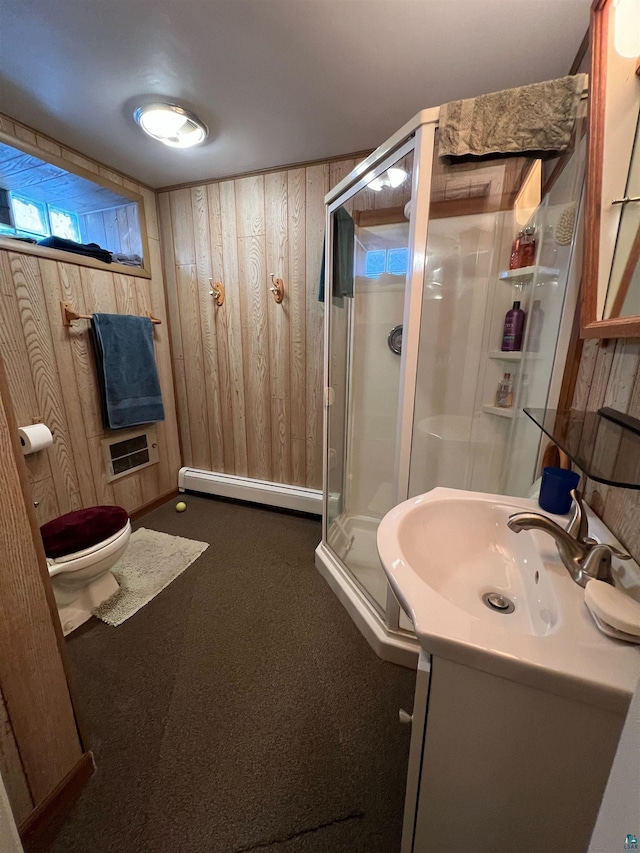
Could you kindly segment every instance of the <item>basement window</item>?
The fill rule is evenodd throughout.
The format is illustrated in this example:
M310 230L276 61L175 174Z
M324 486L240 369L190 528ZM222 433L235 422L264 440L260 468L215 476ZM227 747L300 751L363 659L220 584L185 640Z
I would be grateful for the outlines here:
M366 252L365 261L365 278L377 279L385 272L392 275L402 276L406 276L408 265L408 250L405 246L386 250L370 250Z
M38 149L25 143L25 151L0 140L0 243L3 248L49 257L56 256L63 262L110 268L113 263L118 266L112 270L148 277L149 273L144 268L146 237L141 231L143 197L79 167L75 172L63 167L61 158L47 154L52 163L34 155ZM95 244L95 248L86 250L87 244Z

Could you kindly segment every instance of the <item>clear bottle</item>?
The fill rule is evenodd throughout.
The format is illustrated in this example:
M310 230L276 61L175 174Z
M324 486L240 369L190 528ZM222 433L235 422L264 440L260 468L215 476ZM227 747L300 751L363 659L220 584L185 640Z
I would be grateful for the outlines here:
M549 225L545 229L542 238L541 246L539 244L539 263L543 266L549 268L555 268L557 264L557 245L555 241L553 230L553 226Z
M536 353L540 351L540 344L544 323L545 313L541 306L541 300L534 300L532 308L529 317L529 335L527 347L528 351Z
M505 373L502 379L499 381L496 396L496 408L511 408L513 403L513 385L511 375L510 373Z

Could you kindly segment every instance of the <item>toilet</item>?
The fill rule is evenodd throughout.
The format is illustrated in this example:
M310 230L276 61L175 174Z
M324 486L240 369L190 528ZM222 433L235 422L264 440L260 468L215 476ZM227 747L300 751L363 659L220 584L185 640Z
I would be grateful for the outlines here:
M94 609L119 589L118 582L110 570L126 549L131 533L131 524L127 513L123 508L115 506L97 506L71 512L52 520L40 528L53 590L64 635L69 634L90 618Z

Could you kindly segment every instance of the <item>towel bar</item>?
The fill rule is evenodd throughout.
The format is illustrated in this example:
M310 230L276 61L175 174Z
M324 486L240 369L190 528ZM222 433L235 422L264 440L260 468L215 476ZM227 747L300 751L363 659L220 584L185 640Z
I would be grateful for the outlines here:
M91 319L93 315L87 314L80 314L75 311L69 302L62 301L60 302L63 325L67 327L71 326L74 320L83 319ZM147 315L153 324L161 324L162 320L155 318L150 311Z

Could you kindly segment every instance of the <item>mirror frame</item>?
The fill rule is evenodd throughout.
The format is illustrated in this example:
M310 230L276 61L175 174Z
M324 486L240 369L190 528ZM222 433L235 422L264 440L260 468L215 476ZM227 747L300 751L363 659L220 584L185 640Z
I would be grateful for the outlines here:
M582 283L581 338L594 338L640 337L640 315L607 319L598 319L598 294L600 233L602 202L602 182L604 159L605 113L607 59L610 18L615 0L594 0L591 10L590 42L591 48L591 63L589 109L585 226L585 245Z

